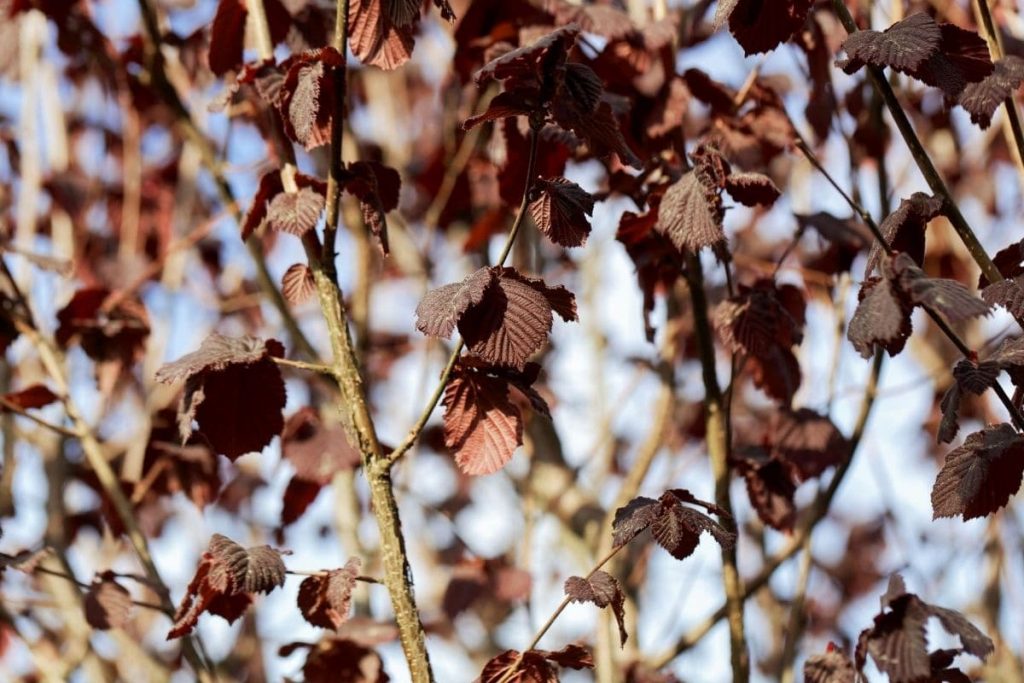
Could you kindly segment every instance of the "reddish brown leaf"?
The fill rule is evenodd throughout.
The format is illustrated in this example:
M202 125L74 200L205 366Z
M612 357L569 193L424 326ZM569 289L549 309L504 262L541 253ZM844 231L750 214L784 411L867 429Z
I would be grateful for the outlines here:
M343 430L336 423L329 426L323 424L315 410L309 407L303 407L289 418L281 434L282 442L282 455L294 468L298 478L321 485L327 485L339 471L355 469L360 463L360 454L350 446Z
M90 586L83 599L83 605L86 621L94 628L98 630L106 630L119 628L128 623L133 605L130 593L117 582L114 574L108 571L97 575Z
M962 358L954 367L953 374L955 380L962 390L977 395L984 393L987 389L995 385L1001 369L999 363L992 361L976 362Z
M489 363L523 370L530 356L542 348L550 331L553 311L567 321L576 320L575 297L563 287L549 287L541 280L524 276L511 268L485 268L477 271L458 284L450 284L428 293L417 307L418 329L433 336L449 336L456 322L471 354Z
M297 521L315 501L323 487L320 483L306 480L294 475L286 487L282 498L281 521L282 528L290 525Z
M3 394L4 401L24 410L39 408L44 407L51 404L60 398L43 384L34 384L20 391ZM6 406L0 406L0 410L5 411L10 411Z
M857 676L856 670L850 657L830 643L826 653L809 657L805 662L803 670L806 683L855 683Z
M725 179L725 190L737 201L747 206L763 205L770 206L781 196L781 191L768 176L758 173L732 173Z
M792 349L801 343L804 312L804 294L792 285L778 285L771 280L758 280L751 286L741 286L737 295L720 304L715 312L715 325L727 348L746 357L755 384L773 398L788 404L801 381L799 365Z
M929 278L912 261L908 255L900 253L886 268L886 277L898 278L898 284L906 297L913 304L924 306L938 313L951 322L959 322L990 314L990 305L974 295L962 284L955 280L943 278Z
M396 170L381 163L370 161L360 161L348 164L349 177L345 184L345 190L359 199L365 223L379 240L384 254L388 254L389 250L386 217L386 213L398 207L401 182L399 174Z
M594 111L581 110L574 100L567 97L560 97L555 102L552 109L552 115L556 123L564 130L572 132L579 140L585 143L590 153L601 159L609 159L612 154L616 155L621 163L641 170L644 165L627 143L622 133L618 122L609 103L603 100Z
M895 683L908 683L921 680L952 680L942 676L933 679L936 670L948 667L959 650L948 653L941 651L929 655L925 627L930 617L936 617L948 632L959 637L966 651L980 658L986 658L994 649L992 641L956 611L928 604L912 593L907 593L901 578L895 574L882 601L882 612L875 617L873 626L860 633L856 654L857 667L862 669L867 656L871 656L878 668Z
M334 75L336 70L344 67L344 59L332 46L298 53L282 63L281 68L287 74L281 86L278 104L286 134L293 140L301 144L308 150L326 144L330 141L330 130L334 107Z
M860 292L860 301L848 327L847 336L853 345L864 358L870 358L873 354L876 345L886 350L892 357L902 350L911 332L910 312L912 307L903 300L888 279L872 278L864 282Z
M984 129L989 127L992 117L999 105L1014 94L1024 81L1024 59L1011 54L996 62L992 73L982 80L968 84L958 98L958 104L969 112L972 121Z
M247 240L263 222L266 218L268 205L271 200L283 191L283 186L281 181L280 174L276 169L265 173L260 178L257 191L250 208L244 217L241 229L241 236L243 241Z
M75 292L70 302L57 313L58 326L54 338L63 349L78 343L89 357L96 361L116 360L127 366L132 365L142 353L150 331L147 312L141 301L135 296L119 297L118 302L111 307L106 303L113 293L105 288L84 288Z
M770 51L780 44L789 40L792 35L804 25L811 4L810 0L729 0L720 3L715 16L715 27L722 25L728 16L730 30L747 55Z
M1017 317L1024 316L1024 276L1005 279L987 286L980 293L982 299L991 306L1001 306L1012 315Z
M490 102L486 111L481 114L469 117L462 124L463 130L469 130L483 123L518 116L528 116L542 107L541 96L539 90L528 88L520 88L513 91L504 91L495 96Z
M710 532L720 545L728 546L735 542L735 535L703 513L682 504L686 503L700 506L721 515L721 511L713 505L696 499L687 490L675 489L663 494L658 501L640 496L616 511L613 523L613 542L617 547L627 543L644 530L650 528L656 541L678 559L684 559L696 549L702 532Z
M379 655L370 648L354 639L342 637L324 638L316 644L297 642L280 647L279 656L286 657L302 647L308 651L302 672L305 683L388 683L390 679L385 671L383 663Z
M268 223L272 229L286 232L300 237L309 231L314 229L324 209L324 197L312 190L303 188L296 192L279 193L270 203L267 218Z
M264 341L252 337L232 338L213 333L203 343L198 350L162 367L155 378L164 384L187 379L179 411L179 425L183 441L191 436L193 419L198 423L199 431L209 442L215 451L233 459L249 452L262 450L284 427L282 412L286 399L284 382L279 369L269 356L283 356L283 347L275 340Z
M886 242L893 251L905 253L917 264L923 263L925 243L925 229L928 223L943 212L943 198L929 195L922 192L916 192L908 199L903 199L898 208L883 220L880 230ZM879 244L874 242L869 253L866 272L869 276L881 262L884 252Z
M242 64L246 22L248 11L244 0L220 0L213 20L209 52L209 65L212 72L220 76Z
M282 278L282 293L287 301L294 305L301 304L310 298L316 290L316 283L311 269L307 265L298 263L289 267Z
M267 593L284 583L286 570L280 554L267 546L263 546L246 549L222 535L214 534L186 591L185 595L174 616L174 623L167 637L169 640L189 634L195 627L201 614L205 611L221 616L231 623L241 615L252 601L252 593L259 592Z
M475 74L475 80L479 85L491 80L502 80L513 78L525 80L536 79L543 65L558 66L564 62L569 49L573 46L579 33L579 27L573 24L556 29L530 44L508 51L489 62Z
M465 474L476 475L490 474L499 470L506 464L522 441L523 424L519 408L510 400L507 381L483 374L467 366L456 370L444 393L444 433L446 445L454 451L457 465Z
M480 304L495 278L493 270L486 268L481 268L465 278L459 283L451 283L430 291L424 297L416 309L417 321L417 329L430 336L449 337L457 324L470 307Z
M361 561L353 556L342 568L332 570L323 574L307 577L300 585L298 596L298 605L305 619L312 625L327 629L336 629L348 619L352 593L361 568Z
M1024 438L1007 423L989 427L969 435L962 445L948 453L944 464L937 477L932 493L933 518L961 516L966 520L991 514L1005 505L1020 488L1024 471Z
M591 229L589 216L593 214L594 198L576 184L562 177L557 177L549 180L537 180L534 186L537 197L529 205L531 215L538 228L555 243L565 247L575 247L584 245Z
M480 677L480 683L558 683L559 679L555 668L552 664L565 668L581 669L593 667L593 661L588 651L577 645L569 645L561 650L553 652L541 650L530 650L524 653L513 650L506 651L491 659L485 666Z
M782 410L773 415L770 424L770 439L773 456L792 469L797 480L801 481L818 476L828 467L837 465L845 460L849 453L849 443L830 419L807 408L802 408L796 411Z
M724 233L722 229L723 210L721 193L731 172L729 164L717 149L708 145L701 145L691 154L694 164L693 170L669 187L662 198L658 211L657 229L670 239L677 249L696 251L703 247L724 244Z
M723 243L725 238L722 226L723 211L720 196L717 192L706 187L695 172L689 172L667 190L660 204L656 229L670 239L676 249L693 251Z
M624 645L628 637L624 621L624 610L625 596L618 581L608 573L601 571L596 571L588 578L573 576L566 580L564 587L565 594L573 602L590 602L601 608L610 607L617 621L620 637L620 645Z
M944 395L940 404L940 410L942 414L936 437L939 443L950 443L959 431L958 411L962 392L958 383L953 383Z
M351 0L349 4L349 44L353 54L363 62L389 71L397 68L410 59L414 44L414 26L396 26L383 8L386 0Z
M761 520L773 528L786 531L792 530L796 515L796 506L793 498L796 488L791 472L782 462L769 458L761 449L749 447L740 450L734 461L737 471L744 477L750 501Z

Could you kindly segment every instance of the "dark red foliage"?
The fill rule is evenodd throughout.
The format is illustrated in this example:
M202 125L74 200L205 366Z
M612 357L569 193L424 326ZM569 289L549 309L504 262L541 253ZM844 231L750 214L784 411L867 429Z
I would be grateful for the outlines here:
M275 340L264 341L252 337L232 338L213 333L205 340L198 350L162 367L155 376L158 381L168 383L185 380L184 392L179 409L179 428L183 442L191 436L193 420L198 424L198 430L216 452L221 453L233 460L249 452L262 450L283 428L284 423L282 413L286 400L284 383L278 365L270 358L284 356L283 347Z
M687 490L673 489L665 493L657 500L640 496L616 511L613 526L614 546L624 545L650 527L654 539L678 560L684 559L695 550L704 531L710 533L721 546L727 547L735 542L736 535L704 513L687 505L701 507L721 517L731 524L732 520L715 505L694 498Z
M222 535L214 534L186 591L185 595L174 616L174 623L166 638L173 639L188 635L195 627L201 614L207 612L223 617L230 623L239 618L252 601L254 593L267 593L284 583L286 570L280 554L268 546L262 546L246 549Z
M620 636L620 644L624 645L628 637L624 621L624 610L625 596L619 583L614 577L603 571L598 571L587 577L573 576L566 580L564 587L565 594L573 602L589 602L601 608L610 607L616 619Z
M522 442L523 432L523 420L521 408L512 397L517 393L527 399L535 411L547 415L547 405L532 387L540 367L529 363L522 372L469 361L460 361L453 370L452 377L443 395L445 445L454 451L457 466L466 474L479 475L495 473L505 465Z
M279 653L284 658L301 648L308 651L302 670L305 683L387 683L391 680L385 671L381 657L367 645L346 637L328 637L314 644L299 642L291 643L280 648Z
M962 649L954 650L955 654L965 652L984 659L994 650L993 642L958 612L928 604L915 595L907 592L898 574L891 578L888 590L882 599L882 612L875 617L874 625L860 633L855 657L858 670L862 668L869 654L879 669L895 683L909 683L922 680L951 680L945 677L933 678L938 672L933 671L933 665L938 664L940 669L946 669L952 660L942 656L931 658L937 653L929 653L925 628L929 619L935 617L946 631L960 638Z
M730 30L747 55L769 51L788 40L803 26L812 3L808 0L728 0L719 3L715 18L716 27L722 25L728 20Z
M300 584L298 596L298 606L303 615L309 623L322 628L335 630L348 619L351 599L361 567L361 561L357 558L351 558L344 567L308 577Z
M147 312L139 299L133 296L120 296L104 288L85 288L77 291L69 303L57 313L57 319L59 324L55 336L57 343L66 348L76 343L80 344L89 357L98 362L117 361L129 366L139 358L150 331Z
M107 571L97 575L87 591L83 599L83 607L87 623L98 630L107 630L120 628L126 625L130 618L133 605L131 596L127 589L118 583L115 576L112 572Z
M416 309L417 328L426 335L448 337L457 325L471 354L490 364L522 370L531 356L542 348L551 329L554 312L567 322L576 320L575 296L563 287L548 287L541 279L524 276L513 268L496 267L479 269L459 283L449 284L428 292Z
M34 384L22 390L8 393L3 395L4 403L25 410L44 407L53 403L60 398L43 384ZM10 411L9 405L0 405L0 411Z
M933 514L935 518L961 516L966 520L992 514L1005 505L1019 489L1024 475L1024 438L1008 424L1000 424L969 435L962 445L948 453L944 464L937 477L932 493Z
M737 296L721 303L715 313L715 323L725 345L730 351L743 354L751 371L754 383L771 397L787 405L800 384L801 372L793 348L801 343L803 337L804 313L804 294L794 285L778 285L770 280L759 280L749 287L741 285Z
M593 661L588 651L577 645L569 645L559 651L529 650L524 653L513 650L508 650L491 659L485 666L480 677L480 683L558 683L557 667L580 669L593 668Z

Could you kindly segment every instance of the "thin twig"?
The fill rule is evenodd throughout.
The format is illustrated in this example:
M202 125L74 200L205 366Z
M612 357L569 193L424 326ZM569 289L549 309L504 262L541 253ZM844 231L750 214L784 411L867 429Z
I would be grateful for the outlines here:
M515 662L496 683L507 683L513 679L524 656L528 652L536 648L540 641L571 601L571 597L567 594L546 621L535 634L528 646L524 649ZM613 548L600 559L584 578L588 580L595 574L621 550L628 544L624 544Z
M765 586L780 566L799 551L806 538L810 537L819 522L824 519L839 488L848 473L857 450L863 438L868 420L875 403L878 383L884 359L884 352L880 350L875 354L870 375L863 396L857 421L849 440L848 456L837 468L827 488L820 492L808 507L789 542L780 550L769 558L759 573L752 579L744 583L742 594L744 600L755 594ZM703 639L719 621L726 617L729 605L723 604L720 608L685 634L670 648L648 661L656 670L664 667L680 654L691 648Z
M1009 132L1008 137L1012 139L1015 147L1012 153L1023 181L1024 179L1024 130L1019 112L1014 99L1013 90L1004 100ZM1004 54L1000 35L995 25L987 0L975 0L974 5L984 27L990 51L993 61L997 61L1003 58Z
M323 364L313 363L309 363L285 358L271 357L271 360L278 365L294 368L311 372L318 374L333 375L335 370L331 367Z
M832 177L803 139L797 134L796 145L812 165L821 172L870 230L881 248L889 256L893 256L893 250L883 237L878 225L867 211L844 191ZM921 306L937 326L965 358L977 358L978 354L968 346L937 311L922 303ZM991 388L1007 410L1010 417L1019 430L1024 430L1024 416L997 382Z
M75 431L66 427L49 422L4 397L0 396L0 406L5 410L30 420L44 428L66 437L74 438L78 438L78 433Z
M715 503L726 515L733 516L730 492L731 472L728 461L729 440L726 408L717 377L715 355L699 254L687 253L685 273L689 287L695 328L705 390L706 442L715 483ZM723 579L729 628L733 683L747 683L750 675L750 664L744 624L744 599L742 581L739 575L737 560L737 544L722 547Z
M970 254L990 283L1004 279L963 215L945 182L934 165L928 153L921 142L881 68L870 65L866 67L874 87L882 96L912 156L933 193L943 199L945 212L951 224ZM832 5L838 17L850 35L857 33L859 29L843 0L832 0Z

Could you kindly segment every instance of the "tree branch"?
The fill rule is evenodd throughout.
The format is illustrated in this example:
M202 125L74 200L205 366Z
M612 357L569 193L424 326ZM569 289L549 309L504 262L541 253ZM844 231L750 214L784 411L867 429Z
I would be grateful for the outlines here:
M685 273L689 286L696 333L705 389L706 441L715 483L715 504L729 516L733 516L730 494L731 472L728 461L729 440L726 409L717 377L714 346L708 315L702 269L698 254L686 253ZM750 675L750 665L744 625L744 594L737 564L737 543L722 548L723 578L729 627L733 681L737 683L747 683Z
M948 218L964 245L987 279L991 282L997 282L1004 279L961 212L954 198L921 142L881 68L868 65L867 69L873 85L883 98L913 158L933 193L943 199ZM842 24L851 36L859 30L843 0L832 0L833 7Z

